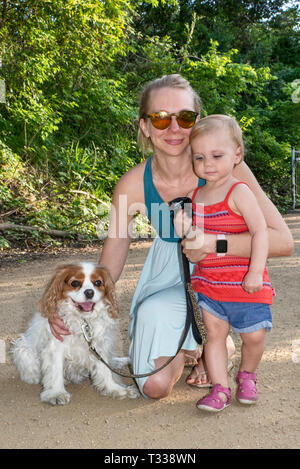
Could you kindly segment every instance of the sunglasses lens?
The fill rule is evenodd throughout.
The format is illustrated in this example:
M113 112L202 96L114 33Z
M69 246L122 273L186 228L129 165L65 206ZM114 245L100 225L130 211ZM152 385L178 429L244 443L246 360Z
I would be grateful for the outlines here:
M182 111L177 114L170 114L165 111L162 111L148 115L150 118L153 126L158 129L163 130L169 127L171 123L171 115L175 115L179 126L186 129L191 127L195 124L196 118L198 114L193 111Z
M192 111L181 111L178 116L177 119L178 124L183 128L191 128L195 123L197 115L198 114Z
M152 125L156 128L162 130L166 129L170 125L171 121L171 119L170 115L166 112L162 111L162 112L152 114L150 118L151 120Z

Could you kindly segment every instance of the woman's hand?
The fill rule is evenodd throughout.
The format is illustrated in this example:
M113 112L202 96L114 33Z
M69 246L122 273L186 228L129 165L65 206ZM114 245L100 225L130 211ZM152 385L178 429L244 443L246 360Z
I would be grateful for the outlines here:
M177 210L174 214L174 227L177 235L181 238L188 235L191 229L192 225L192 218L186 214L185 210Z
M216 235L212 234L206 234L201 228L193 226L189 232L188 236L182 241L183 252L186 256L190 262L195 263L199 262L209 254L216 252Z
M60 341L63 342L63 335L69 335L71 334L67 328L66 327L63 321L57 313L56 313L53 318L48 320L51 331L55 338Z

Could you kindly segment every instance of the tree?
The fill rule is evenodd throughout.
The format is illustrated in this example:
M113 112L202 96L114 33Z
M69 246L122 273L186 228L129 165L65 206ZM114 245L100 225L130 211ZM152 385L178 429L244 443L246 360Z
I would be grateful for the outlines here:
M139 92L147 82L164 74L180 73L189 80L202 97L202 115L218 112L233 115L243 127L248 149L247 161L274 200L285 208L289 187L289 155L291 143L299 143L300 127L299 103L293 102L294 85L299 77L299 10L293 6L282 11L283 0L258 1L234 0L151 0L140 2L136 0L52 0L7 0L0 3L0 45L2 64L0 79L6 83L6 104L0 103L0 205L6 221L52 229L67 229L78 226L86 234L93 233L99 201L108 201L116 182L125 171L143 158L136 146L137 112Z

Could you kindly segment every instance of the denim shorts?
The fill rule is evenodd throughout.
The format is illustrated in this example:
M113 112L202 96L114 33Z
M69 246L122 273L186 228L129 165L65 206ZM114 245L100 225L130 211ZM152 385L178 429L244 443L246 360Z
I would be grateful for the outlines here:
M270 331L272 327L272 316L269 304L259 303L231 302L213 300L201 293L196 292L199 307L203 307L207 311L216 317L229 323L234 331L238 333L246 333L253 332L260 329L266 328L266 331Z

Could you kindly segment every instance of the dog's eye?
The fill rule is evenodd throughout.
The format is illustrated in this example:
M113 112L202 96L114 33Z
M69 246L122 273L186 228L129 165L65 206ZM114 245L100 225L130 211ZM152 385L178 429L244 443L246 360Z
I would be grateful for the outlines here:
M76 280L75 280L71 282L71 286L75 288L79 287L81 286L81 282L80 282Z
M102 284L102 281L100 280L98 280L94 282L94 284L97 288L98 287Z

